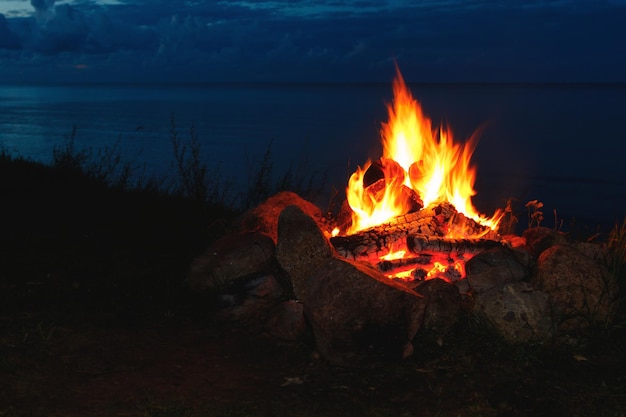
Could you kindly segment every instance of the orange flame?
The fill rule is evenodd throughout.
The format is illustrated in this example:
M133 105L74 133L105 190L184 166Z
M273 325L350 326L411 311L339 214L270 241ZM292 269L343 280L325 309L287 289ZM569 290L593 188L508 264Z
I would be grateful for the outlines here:
M411 202L403 188L407 187L415 191L423 201L424 207L446 201L454 205L457 211L485 226L495 230L501 217L499 211L490 219L479 214L472 204L471 199L474 195L475 169L469 161L476 145L475 134L463 145L453 142L451 129L446 128L432 129L431 120L423 114L420 104L413 98L397 66L397 76L393 83L394 102L387 106L389 117L388 123L383 123L381 131L383 150L383 161L392 160L398 164L383 163L385 187L364 187L363 179L372 162L368 161L363 168L358 167L356 172L350 178L347 190L347 199L353 211L352 225L346 233L353 233L382 223L402 214L406 214L411 207Z

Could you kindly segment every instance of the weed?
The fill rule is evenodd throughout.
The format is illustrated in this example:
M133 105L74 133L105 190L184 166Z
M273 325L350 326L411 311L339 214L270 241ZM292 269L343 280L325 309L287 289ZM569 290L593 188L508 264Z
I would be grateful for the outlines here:
M528 228L539 227L544 219L543 213L541 210L543 207L543 203L536 200L528 201L525 206L528 210Z
M200 142L194 125L190 126L188 143L182 140L177 129L174 115L172 113L170 121L170 141L173 147L174 160L173 164L176 171L178 180L175 188L185 197L198 202L226 206L233 202L230 193L230 180L225 182L220 173L220 167L218 163L211 171L202 160Z
M626 278L626 216L621 224L616 223L610 233L606 243L607 253L607 266L613 277L614 277L621 285Z
M63 146L54 145L52 152L53 154L52 164L54 168L64 171L84 172L83 168L91 156L91 151L85 149L77 150L75 146L75 139L77 130L77 126L73 126L71 133L66 137Z
M315 172L308 173L308 162L305 151L296 163L292 162L285 172L276 178L274 171L274 165L272 153L272 148L273 142L270 142L261 160L256 162L251 160L248 155L246 156L248 167L247 189L240 194L240 208L247 209L257 205L275 193L282 191L292 191L304 198L313 201L318 197L327 181L326 174L323 174L319 179Z

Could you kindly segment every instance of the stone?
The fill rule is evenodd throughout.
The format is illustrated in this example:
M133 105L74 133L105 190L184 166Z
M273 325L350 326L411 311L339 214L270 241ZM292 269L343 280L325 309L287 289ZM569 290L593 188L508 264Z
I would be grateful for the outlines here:
M549 295L551 308L559 331L581 330L591 325L605 325L609 323L614 315L616 306L617 286L615 281L603 266L577 249L567 244L558 244L543 251L538 260L537 271L531 282L533 287L543 290Z
M607 257L607 253L605 249L602 245L594 243L588 242L573 242L571 245L582 253L589 258L597 262L605 262Z
M278 227L278 241L276 249L276 257L280 266L286 271L290 278L295 296L300 302L305 302L307 297L307 289L311 285L307 282L311 277L316 269L320 268L329 259L336 253L328 240L313 218L308 215L298 206L293 205L287 207L280 213Z
M236 293L225 290L221 297L231 296L235 301L229 306L221 309L216 315L225 320L236 321L253 329L259 329L263 327L275 306L278 304L283 293L283 289L275 277L269 273L252 278L237 285L238 289Z
M462 305L462 298L459 289L455 283L450 283L442 279L436 278L424 281L414 288L416 292L424 297L425 301L425 309L423 323L423 329L437 333L446 333L457 323Z
M289 206L284 209L279 218L276 256L280 265L290 276L295 294L303 306L305 316L312 328L317 348L323 358L334 364L342 366L368 366L388 360L399 359L412 353L413 348L411 342L421 325L425 306L423 297L389 279L369 264L346 260L337 256L328 239L312 218L296 206Z
M258 231L266 234L272 238L274 242L277 242L278 236L278 222L280 213L288 206L293 205L298 206L302 211L310 216L321 225L325 223L320 209L312 203L302 198L295 193L288 191L284 191L276 194L265 201L256 207L244 213L238 221L239 228L244 231Z
M322 356L331 363L341 366L356 367L369 367L383 362L402 359L413 352L412 340L421 326L425 307L424 298L389 279L367 264L336 258L330 258L316 270L308 281L307 297L304 303L304 311L314 333L317 348Z
M281 341L292 342L299 340L306 333L307 325L304 317L303 304L299 303L294 300L288 300L280 303L274 307L265 325L265 330L267 334Z
M192 262L187 280L190 287L197 291L211 291L218 292L223 290L239 280L244 280L249 277L267 272L274 260L275 248L274 241L268 236L259 232L246 232L228 235L216 241L201 255Z
M513 282L505 284L497 291L490 291L476 294L474 298L474 312L480 314L487 319L504 339L512 343L520 343L534 341L546 341L553 335L553 323L551 319L549 302L547 293L533 289L527 282Z
M562 233L556 230L544 227L537 226L525 230L522 235L526 242L526 246L535 258L539 257L543 251L557 244L565 244L566 240Z
M520 256L514 251L505 247L497 247L482 252L469 260L465 265L467 282L474 293L480 293L490 291L501 287L506 284L520 281L529 277L530 273L529 268L520 262Z

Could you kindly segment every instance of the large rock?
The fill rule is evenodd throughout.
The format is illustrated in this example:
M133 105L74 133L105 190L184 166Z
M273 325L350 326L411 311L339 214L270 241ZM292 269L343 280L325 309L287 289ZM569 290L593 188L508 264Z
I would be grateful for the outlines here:
M320 209L309 201L303 199L295 193L288 191L284 191L276 194L259 205L243 214L239 221L239 226L242 231L259 231L269 235L276 243L278 234L277 227L280 213L288 206L293 205L297 206L304 212L314 219L320 224L323 224L323 216Z
M553 323L551 319L548 295L541 291L533 289L527 282L515 282L505 284L497 290L476 294L474 308L476 312L485 316L503 338L512 343L534 341L541 341L549 339L553 333Z
M275 246L274 241L268 236L259 232L247 232L228 235L216 241L201 255L192 262L188 279L188 283L192 289L200 291L221 291L227 288L237 281L261 274L268 270L274 260Z
M367 366L377 363L381 360L398 359L411 355L413 348L411 342L421 325L425 306L424 299L416 293L390 280L368 264L353 262L337 257L330 243L311 217L295 206L289 206L281 213L278 228L277 258L280 264L289 274L296 295L303 305L305 315L312 327L317 347L323 357L332 363L343 366Z
M331 258L312 274L307 291L308 295L304 304L304 312L312 327L315 336L317 348L326 359L335 364L343 366L368 366L386 360L402 359L413 353L412 340L421 326L425 305L424 299L417 294L395 283L368 265L343 259Z
M279 340L291 342L296 341L302 337L306 330L306 324L303 311L303 305L293 300L287 300L274 307L268 319L264 325L265 331L267 334Z
M504 285L510 283L517 282L529 277L530 272L527 265L520 262L520 256L514 251L505 247L497 247L480 253L469 260L465 265L466 273L466 277L470 287L475 294L481 293L500 288Z
M286 207L281 213L278 222L278 241L276 249L276 257L280 265L289 275L296 296L301 302L306 302L308 289L311 285L310 281L315 271L321 267L328 260L335 256L335 251L330 243L313 218L303 212L300 207L295 205Z
M235 321L242 325L245 325L255 333L259 331L273 314L276 307L279 303L284 291L277 279L272 274L266 274L241 282L224 291L220 296L222 307L217 313L217 317L226 320Z
M584 328L592 324L599 325L607 324L612 318L616 308L615 301L617 290L617 285L604 267L572 246L564 244L559 244L544 250L538 260L537 272L532 281L532 285L548 293L554 318L559 325L559 330L565 331Z
M523 251L510 249L503 247L499 247L480 253L468 261L466 265L466 277L472 291L474 303L474 311L488 319L501 336L512 343L542 340L548 339L552 335L553 325L550 314L547 293L532 288L529 284L531 258Z
M526 242L526 246L535 257L539 257L543 251L557 244L565 244L566 240L563 234L556 230L544 227L537 226L525 230L522 235Z
M425 313L423 323L423 328L437 334L445 334L457 323L462 306L462 298L457 286L442 279L436 278L423 281L414 290L425 298Z

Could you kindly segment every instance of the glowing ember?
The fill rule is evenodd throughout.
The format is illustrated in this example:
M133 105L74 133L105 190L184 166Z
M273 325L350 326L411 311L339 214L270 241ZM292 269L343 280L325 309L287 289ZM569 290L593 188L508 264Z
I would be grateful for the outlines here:
M352 211L352 225L345 233L350 234L385 222L393 218L407 213L414 205L407 190L413 190L423 202L423 207L447 201L453 205L457 211L483 225L495 230L501 217L499 211L491 218L482 217L472 205L471 199L474 194L475 168L469 163L477 141L474 136L463 145L453 142L451 130L441 127L433 131L430 119L423 115L420 105L411 95L398 68L394 84L394 102L388 106L389 121L383 124L381 130L383 154L378 167L384 176L384 187L374 187L364 183L365 176L372 164L369 160L363 168L359 168L350 178L347 190L347 199ZM449 237L466 237L463 231L451 228Z

